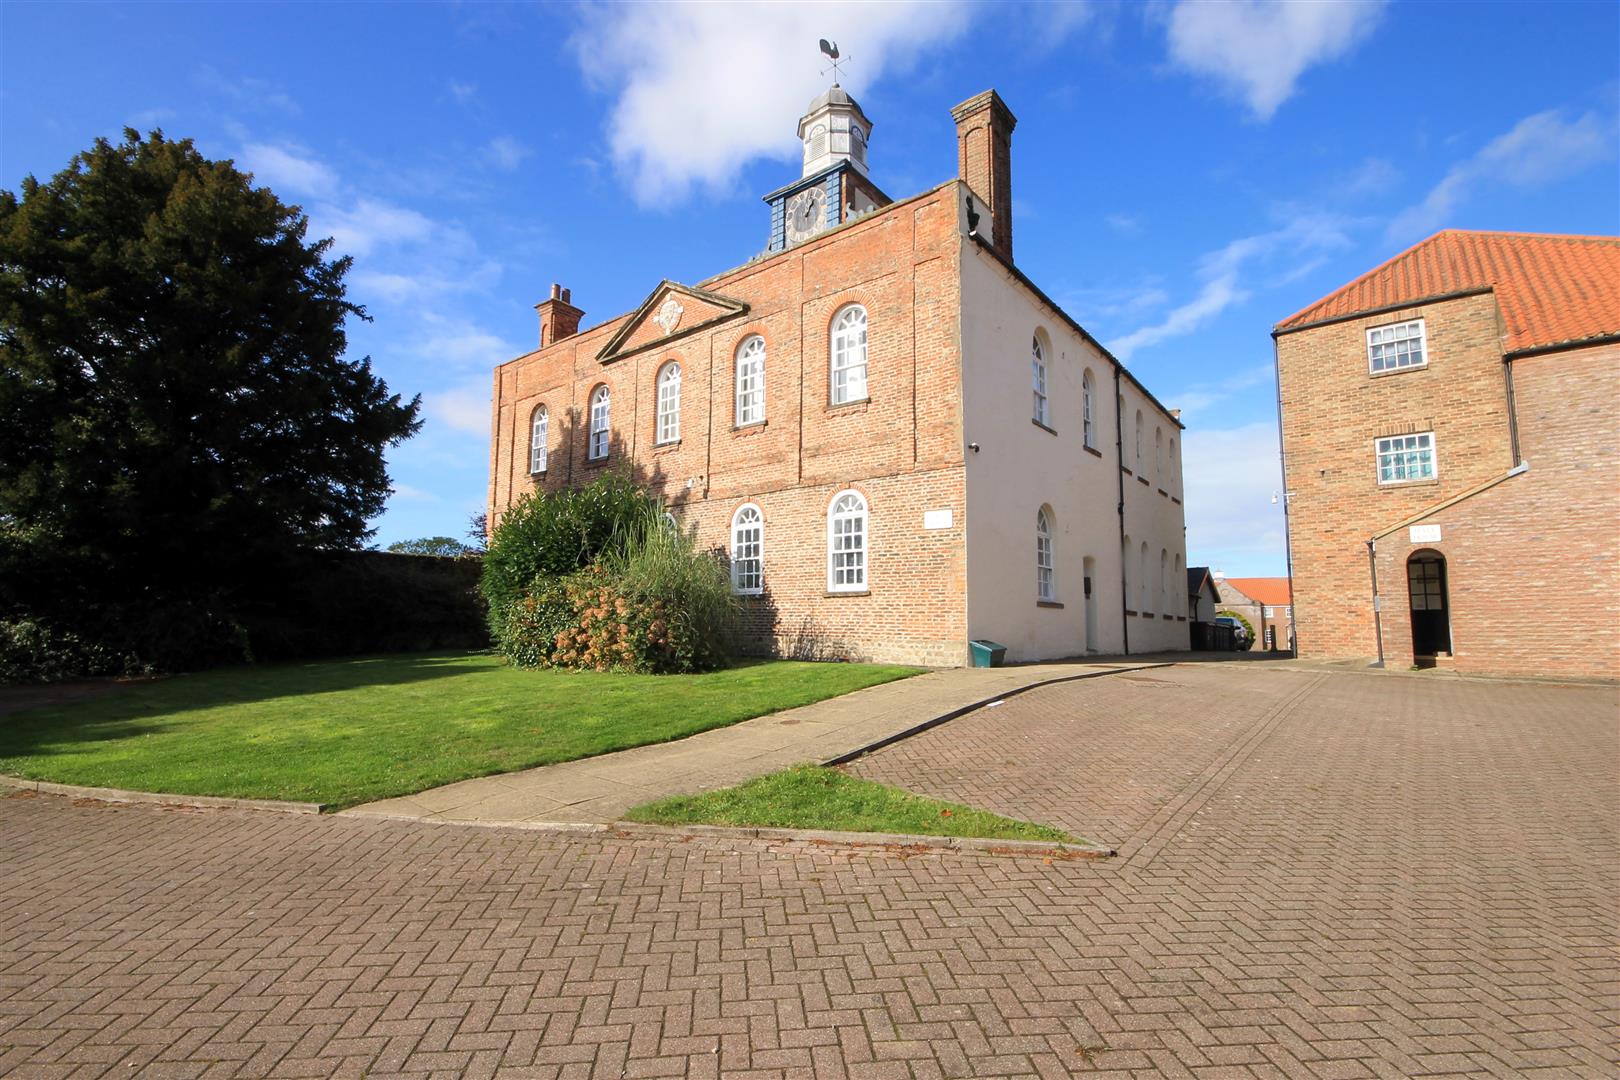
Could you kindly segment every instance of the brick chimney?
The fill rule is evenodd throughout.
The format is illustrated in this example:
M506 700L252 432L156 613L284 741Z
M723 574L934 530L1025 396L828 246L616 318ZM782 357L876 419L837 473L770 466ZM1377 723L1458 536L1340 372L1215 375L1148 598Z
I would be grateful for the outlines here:
M577 333L584 312L571 304L571 291L553 283L550 288L550 297L535 306L540 319L540 347L543 348Z
M1007 260L1012 261L1012 217L1010 163L1010 141L1017 120L994 89L983 92L956 106L951 113L956 123L959 157L959 175L989 212L991 228L990 245Z

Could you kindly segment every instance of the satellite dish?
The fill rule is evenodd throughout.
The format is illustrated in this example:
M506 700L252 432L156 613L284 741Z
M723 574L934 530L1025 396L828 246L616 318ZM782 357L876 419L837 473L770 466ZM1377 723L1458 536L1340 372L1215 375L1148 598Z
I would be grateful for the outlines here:
M834 60L838 60L840 56L839 50L835 42L830 42L826 39L820 39L819 43L820 51L830 59Z

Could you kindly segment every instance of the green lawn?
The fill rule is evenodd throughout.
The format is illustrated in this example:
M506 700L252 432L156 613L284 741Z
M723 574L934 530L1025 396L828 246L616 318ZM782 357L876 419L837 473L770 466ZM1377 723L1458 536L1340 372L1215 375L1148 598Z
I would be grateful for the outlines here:
M627 820L659 824L708 824L1031 840L1070 841L1077 839L1056 828L1003 817L989 812L908 793L897 788L814 765L802 765L751 780L739 786L697 795L672 797L632 809L626 816Z
M653 676L513 669L489 654L431 653L223 669L155 681L88 701L0 716L0 773L58 782L149 791L311 801L339 807L414 792L455 781L665 741L915 674L915 667L759 661L708 674Z

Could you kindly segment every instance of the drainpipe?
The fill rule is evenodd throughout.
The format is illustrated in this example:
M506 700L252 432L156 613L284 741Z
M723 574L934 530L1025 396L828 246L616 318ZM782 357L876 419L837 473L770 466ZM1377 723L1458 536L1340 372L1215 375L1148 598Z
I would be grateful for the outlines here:
M1292 579L1292 561L1290 491L1286 462L1286 445L1283 436L1283 411L1280 381L1280 356L1278 340L1273 332L1274 370L1279 441L1279 459L1282 475L1282 502L1285 526L1285 554L1289 602L1286 624L1290 632L1290 650L1294 657L1298 657L1296 609Z
M1381 599L1379 595L1376 568L1376 539L1369 539L1366 543L1368 551L1370 577L1372 586L1373 608L1377 649L1377 659L1372 667L1383 668L1385 664L1384 651L1381 630Z
M1503 364L1507 414L1512 458L1509 466L1516 466L1521 463L1519 435L1516 414L1516 406L1512 362L1511 358L1504 358Z
M1121 613L1124 654L1130 655L1128 612L1129 605L1127 562L1128 556L1124 549L1125 533L1125 508L1123 474L1123 416L1121 388L1121 367L1116 360L1114 367L1114 380L1116 411L1116 476L1118 484L1118 500L1117 507L1119 540L1118 547L1121 554L1121 582L1122 590Z

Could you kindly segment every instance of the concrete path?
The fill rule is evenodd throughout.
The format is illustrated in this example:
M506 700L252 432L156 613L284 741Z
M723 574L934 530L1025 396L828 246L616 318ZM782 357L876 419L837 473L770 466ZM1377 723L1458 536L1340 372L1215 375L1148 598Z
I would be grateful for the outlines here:
M730 786L801 762L829 762L883 742L936 719L1044 683L1138 669L1155 661L1141 658L1102 661L936 671L664 743L522 771L472 779L408 796L368 803L345 812L350 815L450 821L597 823L615 821L631 808L669 795L697 793Z

